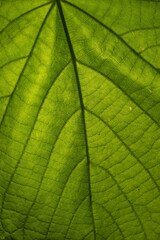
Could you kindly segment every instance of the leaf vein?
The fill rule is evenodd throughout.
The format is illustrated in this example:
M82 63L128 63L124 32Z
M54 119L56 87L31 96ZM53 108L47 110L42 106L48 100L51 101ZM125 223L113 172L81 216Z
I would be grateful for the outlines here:
M76 61L76 58L72 44L69 33L66 23L62 8L60 1L61 0L56 0L59 11L62 23L68 44L72 61L76 79L79 96L79 98L81 109L82 123L83 121L84 138L86 147L87 165L88 177L88 181L89 193L91 210L93 227L94 235L94 239L96 239L95 224L94 219L94 215L92 206L92 202L91 185L90 168L90 160L88 144L87 132L85 119L85 115L83 99L81 87L79 77Z
M77 6L67 1L63 2L66 4L67 4L81 12L93 20L101 26L106 29L120 40L127 48L137 56L144 62L158 73L160 74L159 68L158 70L153 64L149 62L142 56L134 49L116 32L112 29L103 23L101 22L93 16L84 10Z
M100 168L108 174L114 181L120 191L123 195L126 200L129 204L132 210L136 217L136 218L138 221L141 227L142 231L144 234L146 240L148 240L148 238L144 229L143 223L142 222L133 205L126 194L121 187L116 179L111 172L102 166L94 163L92 162L91 162L92 164Z

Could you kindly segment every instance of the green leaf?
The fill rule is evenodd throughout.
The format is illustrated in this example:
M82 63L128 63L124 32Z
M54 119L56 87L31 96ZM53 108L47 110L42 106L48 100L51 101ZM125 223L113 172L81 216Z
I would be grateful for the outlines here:
M0 65L0 218L0 239L25 240L61 240L65 239L78 240L160 240L160 70L160 1L134 0L94 0L90 1L82 0L71 0L65 1L55 0L0 0L0 50L1 54Z

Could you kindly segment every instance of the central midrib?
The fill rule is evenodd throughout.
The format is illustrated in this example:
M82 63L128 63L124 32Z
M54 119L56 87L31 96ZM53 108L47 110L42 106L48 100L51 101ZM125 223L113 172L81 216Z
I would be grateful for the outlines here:
M89 150L87 133L85 115L85 109L83 101L83 97L81 87L78 71L77 67L76 58L73 47L70 37L68 29L61 5L60 0L56 0L62 23L66 37L70 53L73 66L74 69L77 86L79 97L80 105L81 109L81 113L83 126L84 138L86 149L87 166L88 176L88 181L89 195L91 211L93 228L94 236L94 240L96 240L96 233L94 217L93 208L93 204L91 190L91 185L90 160Z

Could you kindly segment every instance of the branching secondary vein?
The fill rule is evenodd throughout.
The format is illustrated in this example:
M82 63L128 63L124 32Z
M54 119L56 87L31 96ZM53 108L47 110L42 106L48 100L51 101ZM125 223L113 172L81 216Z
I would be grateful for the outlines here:
M13 179L16 172L18 166L23 155L30 138L36 122L36 120L38 116L42 105L45 99L45 97L41 103L40 107L38 111L33 124L31 128L25 144L20 156L18 160L14 170L7 185L4 193L2 202L1 206L1 210L0 215L2 215L3 210L7 192L8 192L10 185ZM12 99L13 94L16 90L19 82L21 78L22 77L24 72L31 57L36 44L46 21L51 11L54 6L55 5L52 5L46 15L40 28L34 43L31 50L28 58L24 66L17 82L13 92L8 103L5 113L3 116L1 123L2 124L4 120L6 114L10 103ZM47 90L46 95L48 92ZM3 221L2 224L3 226Z
M86 108L85 108L87 112L93 115L94 116L106 125L113 133L116 137L122 144L126 149L136 160L142 167L152 180L154 184L158 191L159 192L160 192L160 188L153 176L149 170L143 163L130 148L123 140L115 130L114 132L114 129L103 119L95 113L92 111Z
M76 9L84 14L93 20L101 26L106 29L115 36L128 48L137 56L144 62L157 72L159 74L160 74L159 69L156 68L153 64L149 62L142 56L124 40L121 36L122 35L120 35L112 29L100 21L90 14L84 10L73 4L69 2L65 1L65 3Z

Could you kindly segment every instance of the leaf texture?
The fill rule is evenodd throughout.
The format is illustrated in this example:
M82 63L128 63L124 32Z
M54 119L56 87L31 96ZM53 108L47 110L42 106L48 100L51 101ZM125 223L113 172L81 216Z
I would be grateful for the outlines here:
M160 1L126 0L94 0L90 1L80 0L56 1L40 0L31 1L9 0L0 0L0 50L1 54L0 63L0 239L27 240L130 240L160 240L160 70Z

